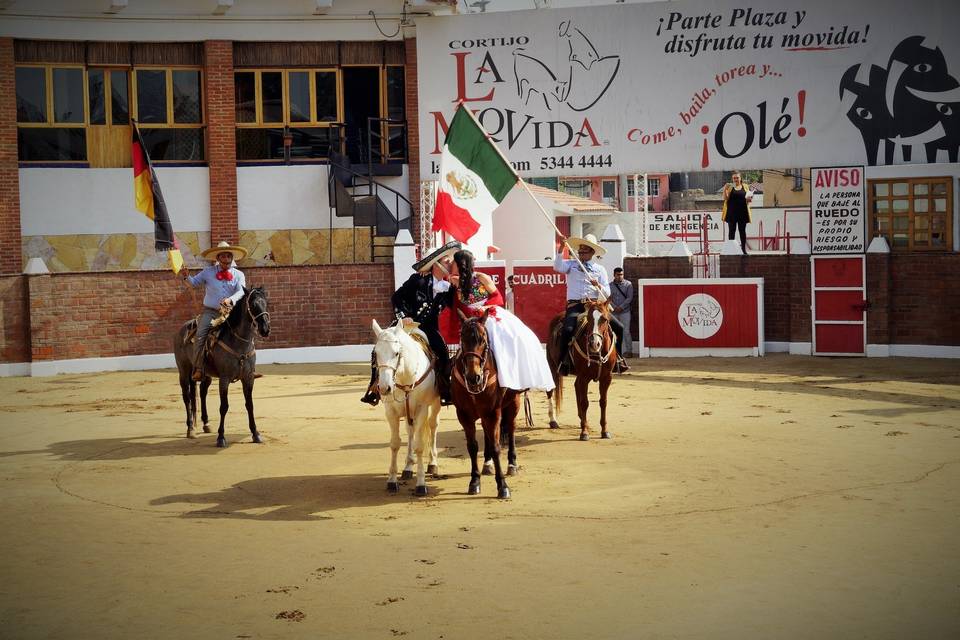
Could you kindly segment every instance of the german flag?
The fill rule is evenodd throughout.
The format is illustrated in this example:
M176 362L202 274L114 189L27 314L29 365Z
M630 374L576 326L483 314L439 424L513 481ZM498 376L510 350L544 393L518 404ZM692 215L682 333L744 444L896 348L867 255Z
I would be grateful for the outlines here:
M152 166L138 127L133 122L132 156L135 203L135 207L155 223L155 250L160 251L167 251L171 267L177 273L183 262L172 227L156 174Z

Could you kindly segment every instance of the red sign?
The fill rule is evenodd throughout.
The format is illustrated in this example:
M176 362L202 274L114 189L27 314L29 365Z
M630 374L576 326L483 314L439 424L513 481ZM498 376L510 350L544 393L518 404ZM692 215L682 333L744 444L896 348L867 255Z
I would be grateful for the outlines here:
M514 266L514 312L537 336L544 344L548 337L549 324L552 318L564 311L566 299L566 276L553 270L552 264L542 266Z
M654 284L641 282L643 314L643 346L649 348L759 348L758 284L735 284L714 280L712 284L683 284L683 279L669 284Z

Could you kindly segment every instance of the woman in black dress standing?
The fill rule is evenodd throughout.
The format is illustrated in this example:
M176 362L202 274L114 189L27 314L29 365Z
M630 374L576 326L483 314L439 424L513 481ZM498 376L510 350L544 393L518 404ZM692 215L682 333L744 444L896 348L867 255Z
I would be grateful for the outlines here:
M746 226L750 219L750 209L749 204L753 197L743 184L740 173L736 171L732 175L733 184L726 184L724 188L723 201L724 199L722 219L728 224L728 240L734 240L737 229L739 230L742 252L747 254L746 235Z

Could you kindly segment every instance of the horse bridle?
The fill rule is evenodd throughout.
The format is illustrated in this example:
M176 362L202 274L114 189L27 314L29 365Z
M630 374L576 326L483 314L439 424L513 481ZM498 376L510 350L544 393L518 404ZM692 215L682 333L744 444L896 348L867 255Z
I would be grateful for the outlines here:
M607 335L610 339L610 348L605 355L594 354L584 352L575 336L574 343L574 349L591 364L596 363L600 365L606 364L612 355L615 347L615 341L611 335L612 331L608 320L607 327ZM599 329L599 323L594 319L593 325L595 328L590 335L591 339L595 335L600 338L601 349L605 338L603 333ZM602 314L598 309L594 309L592 313Z
M262 338L266 337L260 332L260 329L257 320L265 315L268 323L270 319L270 313L265 310L255 315L251 308L249 296L248 297L246 308L247 312L253 322L256 333Z
M409 394L424 381L433 369L433 360L429 359L428 366L423 374L414 383L407 385L401 385L396 382L396 372L400 368L402 359L402 346L399 340L390 340L398 345L396 360L396 365L376 363L376 367L378 372L382 369L388 369L392 370L394 379L394 395L397 390L404 392L404 401L406 417L408 423L411 427L413 423L409 405ZM396 394L393 399L397 402Z
M422 375L412 384L397 384L397 371L400 367L400 362L403 357L403 348L397 348L397 365L377 363L377 372L381 369L390 369L393 373L393 388L408 394L419 386L427 377L433 369L433 361L430 361ZM400 346L400 340L390 340Z
M468 393L472 395L478 395L484 391L488 385L489 376L489 372L486 367L486 363L489 351L489 342L488 338L484 338L482 352L461 350L458 357L463 363L462 371L455 368L455 373L459 374L460 379ZM480 368L483 373L478 387L475 391L466 380L465 358L473 357L478 359Z
M252 356L255 352L254 337L246 338L239 335L234 327L228 323L227 325L232 335L241 342L251 345L243 353L239 353L228 345L222 340L217 340L216 345L217 346L239 358L242 367L245 360ZM250 305L250 297L248 294L245 301L245 308L252 321L255 333L262 338L266 337L260 331L259 326L256 320L261 317L266 316L269 322L269 312L263 311L258 314L254 315Z

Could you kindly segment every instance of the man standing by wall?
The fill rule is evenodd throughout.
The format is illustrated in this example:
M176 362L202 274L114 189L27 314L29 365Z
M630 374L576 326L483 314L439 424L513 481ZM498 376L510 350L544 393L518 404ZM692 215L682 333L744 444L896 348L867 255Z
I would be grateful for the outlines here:
M624 273L622 267L616 267L614 271L614 277L610 289L614 315L623 325L623 338L622 342L624 353L620 354L624 357L631 357L633 343L630 331L631 321L631 309L634 293L631 282L624 279Z

